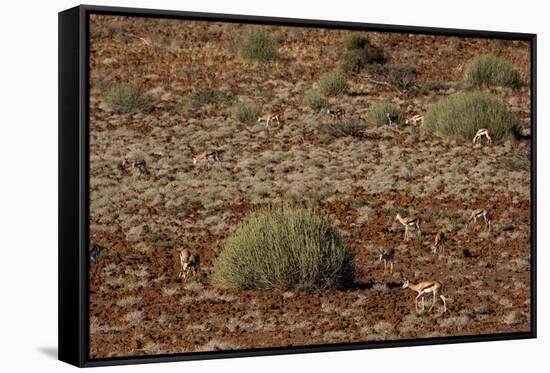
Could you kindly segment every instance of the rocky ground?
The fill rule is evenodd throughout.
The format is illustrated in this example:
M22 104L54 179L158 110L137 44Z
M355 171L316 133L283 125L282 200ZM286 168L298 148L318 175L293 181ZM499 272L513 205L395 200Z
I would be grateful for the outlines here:
M91 20L90 175L91 241L105 247L99 265L92 265L90 276L90 354L92 358L168 353L291 346L530 331L530 140L498 141L489 146L472 145L470 141L437 137L412 126L369 128L359 137L336 137L322 129L331 119L302 105L302 97L323 72L338 68L340 48L348 31L264 27L279 40L281 60L264 64L243 61L236 55L239 38L249 25L93 16ZM356 256L357 285L347 290L314 292L231 290L214 288L208 281L208 273L226 238L250 210L262 205L290 200L315 206L330 214ZM364 33L391 54L391 62L413 64L418 67L417 87L429 81L447 83L445 89L407 94L368 81L363 74L349 74L351 93L330 99L329 105L346 109L350 121L364 122L370 103L389 99L409 115L423 113L435 99L459 91L465 62L479 53L492 53L512 61L529 84L529 46L521 42L503 43L493 40L386 33ZM227 92L254 102L265 111L281 111L281 128L242 125L231 118L229 104L218 103L190 109L184 101L194 90L207 88ZM102 90L117 82L133 82L152 97L152 109L132 114L115 114L105 102ZM415 282L434 278L444 282L449 311L443 315L440 303L432 313L414 311L414 292L400 287L405 279ZM505 102L527 130L530 126L530 95L528 86L517 89L485 88ZM188 247L201 255L203 273L185 284L176 280L178 248ZM399 211L420 216L423 236L403 242L403 228L392 219ZM490 211L493 222L492 232L480 225L467 232L464 225L470 211L480 206ZM210 166L192 164L193 154L209 146L224 148L223 161ZM386 275L377 260L380 249L396 248L395 273ZM433 255L429 249L436 231L446 229L448 241L444 252ZM119 167L123 158L147 161L148 175Z

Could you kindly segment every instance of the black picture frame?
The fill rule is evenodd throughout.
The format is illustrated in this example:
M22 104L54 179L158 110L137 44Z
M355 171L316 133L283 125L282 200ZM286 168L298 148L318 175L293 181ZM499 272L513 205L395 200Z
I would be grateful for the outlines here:
M59 241L58 252L59 304L58 324L59 360L80 367L86 367L129 364L272 355L411 346L536 338L537 283L536 234L536 163L537 124L536 34L438 28L299 19L203 13L163 10L81 5L59 13L59 33L58 37L59 68L58 72L59 92L59 207ZM531 247L531 331L527 332L385 341L365 342L360 343L284 348L240 350L228 352L209 352L94 359L89 358L89 316L88 312L89 236L88 218L89 214L88 196L89 192L89 125L88 121L89 103L89 14L98 14L230 22L371 31L417 33L437 35L522 40L528 41L531 46Z

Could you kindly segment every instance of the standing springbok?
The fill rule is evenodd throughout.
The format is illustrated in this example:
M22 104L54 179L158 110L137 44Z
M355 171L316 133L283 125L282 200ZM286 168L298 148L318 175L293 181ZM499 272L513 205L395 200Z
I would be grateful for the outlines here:
M345 117L345 111L342 109L334 109L327 108L326 112L332 119L339 120Z
M408 236L409 228L415 228L417 231L417 235L420 236L421 234L421 230L419 226L419 220L416 216L402 217L399 212L394 219L398 221L405 227L405 231L404 240L408 240Z
M444 308L443 313L447 312L446 311L446 298L441 294L443 290L444 286L442 282L436 280L432 281L423 281L415 285L406 280L401 288L409 288L417 293L415 300L415 310L418 311L418 298L421 298L422 306L422 312L425 308L424 303L424 295L432 293L433 294L433 298L431 307L429 308L429 312L432 310L435 304L438 297L442 300Z
M395 256L395 249L392 248L392 249L381 251L381 253L379 257L379 262L383 261L384 263L384 275L386 272L388 262L390 265L390 274L393 274L393 267Z
M181 279L185 282L192 271L192 276L200 272L200 255L193 253L188 249L182 249L179 254L181 270L180 271L177 278Z
M193 163L195 166L198 162L203 161L207 162L208 165L215 162L220 161L220 156L223 152L223 150L219 149L208 149L206 150L201 152L197 154L193 157Z
M491 220L488 214L487 210L486 210L482 208L478 208L478 209L473 210L470 215L466 226L468 230L470 225L474 225L476 224L478 219L483 218L484 221L487 226L489 231L491 230L492 226Z
M280 115L277 113L271 113L261 116L257 119L257 123L261 123L264 122L266 123L266 127L269 127L272 122L275 121L277 122L277 127L281 126L280 125Z
M442 253L443 250L445 245L446 237L444 232L443 231L439 231L436 235L435 237L434 244L432 247L432 253L435 254L439 248Z
M477 144L475 143L479 140L480 145L482 142L482 137L486 137L487 140L490 145L492 142L492 140L490 136L489 137L489 133L488 129L484 128L482 128L478 130L473 139L473 144Z
M420 124L421 125L423 124L424 118L422 115L416 115L406 120L406 124L408 125L412 125L417 126Z

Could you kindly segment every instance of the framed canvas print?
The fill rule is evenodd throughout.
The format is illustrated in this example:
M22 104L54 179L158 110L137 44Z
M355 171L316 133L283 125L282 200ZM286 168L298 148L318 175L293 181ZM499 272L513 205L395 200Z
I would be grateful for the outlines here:
M448 29L89 6L81 6L59 13L59 359L81 367L105 365L529 338L536 337L535 179L536 175L536 36L532 34Z

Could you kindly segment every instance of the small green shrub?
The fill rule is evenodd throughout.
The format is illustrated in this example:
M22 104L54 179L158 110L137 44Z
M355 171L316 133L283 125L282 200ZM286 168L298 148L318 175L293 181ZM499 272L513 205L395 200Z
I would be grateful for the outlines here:
M369 109L367 117L370 124L378 126L387 125L389 124L387 113L392 117L397 117L396 124L403 124L404 116L400 108L396 105L390 102L383 101L372 104Z
M467 86L482 86L480 85L510 87L514 88L519 86L522 84L520 74L513 64L504 59L491 55L481 55L475 57L467 64L464 75L464 81Z
M425 94L427 94L431 92L438 92L442 90L448 89L450 85L448 83L444 83L436 81L431 81L431 80L425 82L420 89L420 93Z
M386 52L381 48L370 42L370 40L358 33L352 33L346 37L344 44L345 50L342 54L342 66L345 71L359 72L370 64L376 63L381 64L386 62L388 58Z
M185 101L185 105L192 109L196 109L201 107L206 104L229 103L233 101L234 97L229 92L223 91L219 91L208 89L200 89L202 90L195 91L187 96Z
M368 73L376 79L387 83L393 87L401 91L406 91L412 88L417 75L417 71L416 66L405 64L403 65L372 65L367 68Z
M255 122L261 113L261 108L255 104L241 101L234 103L231 109L231 114L232 118L239 122L247 124L251 124Z
M520 127L518 120L497 97L481 92L472 92L455 94L442 99L429 107L424 119L424 128L428 131L450 136L455 136L471 140L479 128L488 128L491 138L498 139L515 136L519 133Z
M307 91L306 91L304 95L303 102L304 105L314 110L319 110L326 106L326 101L324 97L320 94L319 90L315 89L311 89Z
M120 113L130 113L147 110L151 107L151 99L148 95L142 94L136 86L130 83L121 83L113 86L104 92L104 98L109 107L114 111Z
M286 205L281 207L272 207L252 213L240 224L234 234L226 239L223 250L213 264L212 282L219 286L231 288L252 289L308 290L345 287L354 280L354 256L347 247L338 231L330 225L328 217L308 209Z
M269 61L277 59L279 58L277 41L264 31L252 30L245 34L240 43L239 48L239 56L244 59L250 60Z
M344 46L347 50L360 49L364 48L366 46L371 44L369 40L364 36L359 33L355 32L354 33L348 34L345 39L344 42Z
M334 96L346 94L349 90L349 85L346 77L344 73L339 70L331 72L327 72L321 75L318 83L321 94L328 96Z

